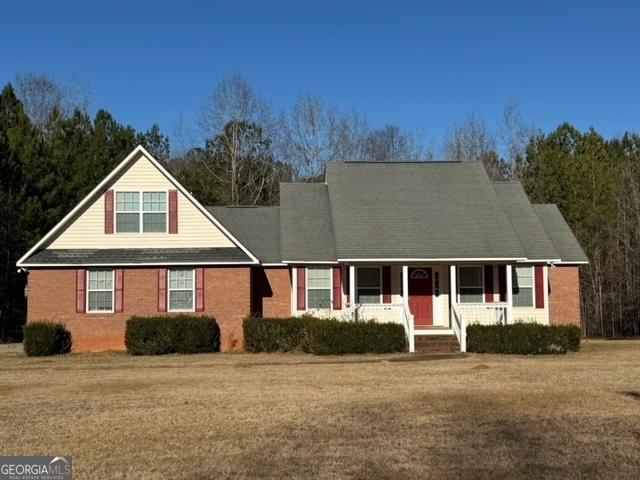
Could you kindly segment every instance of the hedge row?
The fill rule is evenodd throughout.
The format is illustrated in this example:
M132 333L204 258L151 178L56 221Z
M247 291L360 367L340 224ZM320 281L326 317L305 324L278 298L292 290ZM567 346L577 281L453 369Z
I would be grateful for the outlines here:
M406 338L403 326L395 323L380 323L373 321L364 321L350 322L333 319L320 319L309 316L286 318L246 318L243 322L245 349L250 352L306 352L321 355L344 354L381 353L401 352L406 350Z
M61 323L48 322L44 321L42 322L30 322L24 327L23 346L25 354L29 356L44 356L68 353L71 351L72 339L71 333Z
M179 316L137 317L131 317L127 322L125 336L125 344L129 353L133 355L158 355L174 353L203 353L220 351L220 329L214 317L202 316L179 315Z
M580 347L581 331L577 326L548 326L532 323L519 323L510 325L471 325L467 327L467 351L481 353L526 354L564 354L568 351L578 351Z

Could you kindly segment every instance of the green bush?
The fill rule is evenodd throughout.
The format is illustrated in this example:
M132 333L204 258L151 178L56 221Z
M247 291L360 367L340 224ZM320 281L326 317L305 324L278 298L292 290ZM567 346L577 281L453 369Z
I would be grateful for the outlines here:
M379 323L373 320L368 321L347 322L333 319L312 322L307 325L307 330L309 338L309 352L320 355L343 354L381 353L401 352L406 350L406 339L404 326L394 323Z
M579 328L575 326L547 326L534 323L518 323L510 325L471 325L467 327L467 351L480 353L531 354L564 354L568 351L579 351L581 333Z
M378 323L374 321L363 321L351 322L332 319L320 319L309 316L276 319L248 318L244 321L245 350L252 352L289 352L293 351L308 352L320 355L402 352L406 350L406 336L402 325L391 323Z
M24 328L23 346L25 354L29 356L44 356L67 353L71 351L72 341L71 333L62 324L58 323L42 321L43 322L32 322L27 324Z
M214 317L202 316L179 315L177 316L141 317L131 317L127 322L125 336L125 344L129 353L133 355L158 355L174 353L203 353L220 351L220 329Z
M249 317L244 320L243 325L245 350L249 352L282 352L305 351L305 325L312 320L306 317L280 318L263 318Z

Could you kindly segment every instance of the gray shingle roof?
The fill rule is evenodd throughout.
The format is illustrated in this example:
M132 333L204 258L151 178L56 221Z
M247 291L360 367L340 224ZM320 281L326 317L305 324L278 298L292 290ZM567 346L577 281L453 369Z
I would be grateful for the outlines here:
M114 265L154 263L152 264L189 263L194 264L216 262L224 263L253 262L240 248L233 247L231 248L175 248L153 249L48 249L37 252L24 262L26 266L33 265Z
M254 255L263 263L277 263L281 261L280 248L280 207L221 207L206 207L209 212L229 230L232 235L236 238Z
M427 163L328 163L325 180L328 186L338 258L426 258L430 259L459 258L526 258L526 253L510 221L482 164L437 162Z
M333 212L329 202L329 192L327 184L297 183L281 183L280 188L281 252L283 261L336 261L336 254L331 217Z
M559 260L560 256L528 198L520 182L495 182L494 188L525 250L527 258L531 260Z
M563 216L555 204L534 204L533 208L540 219L544 227L560 255L561 260L568 263L577 262L581 263L588 262L588 258Z

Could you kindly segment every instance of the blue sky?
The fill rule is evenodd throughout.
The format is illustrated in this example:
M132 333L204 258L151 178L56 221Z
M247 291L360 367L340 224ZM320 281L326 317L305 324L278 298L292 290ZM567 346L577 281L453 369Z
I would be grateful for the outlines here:
M439 141L447 129L473 111L494 124L507 100L515 100L525 118L547 132L566 120L585 130L592 125L608 137L629 130L640 131L640 7L639 2L562 2L558 1L434 2L285 2L64 2L20 0L4 5L0 29L0 81L4 84L20 73L45 72L64 82L74 75L91 83L92 109L107 108L118 120L142 130L157 122L170 135L181 114L187 124L194 120L198 108L222 77L238 71L277 109L289 107L300 93L313 92L347 110L352 108L367 114L374 126L391 122L409 129L419 128L428 141Z

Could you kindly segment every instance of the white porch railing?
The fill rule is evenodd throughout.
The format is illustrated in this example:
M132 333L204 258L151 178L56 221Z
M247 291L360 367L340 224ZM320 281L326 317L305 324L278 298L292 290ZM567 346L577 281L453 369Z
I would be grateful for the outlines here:
M452 314L453 318L451 323L454 333L456 336L460 345L462 352L466 352L466 323L463 316L459 310L458 305L454 304L452 306Z
M495 303L471 303L457 304L455 305L459 310L460 315L464 318L466 324L479 324L486 325L507 324L507 314L508 304L505 302L497 302Z
M396 323L403 325L406 333L410 353L415 351L413 316L407 310L403 304L355 304L350 307L352 318L365 321L370 320L374 320L381 323L385 322Z

